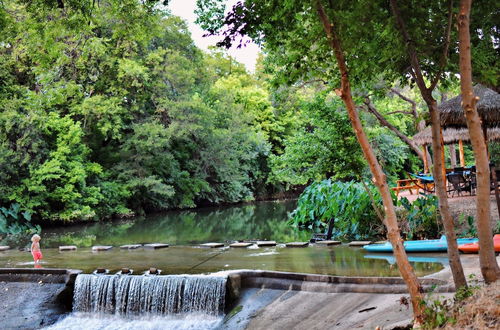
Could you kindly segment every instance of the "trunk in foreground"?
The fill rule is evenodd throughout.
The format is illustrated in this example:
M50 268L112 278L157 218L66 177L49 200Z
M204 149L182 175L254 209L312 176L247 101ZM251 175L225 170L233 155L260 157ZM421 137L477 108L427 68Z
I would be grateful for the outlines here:
M469 21L471 5L471 0L461 0L460 5L460 10L458 18L459 40L459 59L461 82L462 106L464 110L472 146L476 163L477 187L477 198L476 203L477 211L477 226L479 241L479 254L481 271L484 279L487 283L495 282L500 275L500 271L495 258L490 221L490 171L486 144L481 125L481 121L477 112L476 105L478 99L473 93L471 68L470 42Z
M444 160L442 156L444 148L440 123L440 118L436 100L433 99L430 93L423 99L428 99L429 102L426 100L430 113L432 128L432 147L434 158L433 174L436 194L438 198L439 208L447 240L448 247L447 252L456 289L467 286L467 284L460 259L456 237L453 219L450 212L446 187L445 166Z
M341 75L341 89L336 91L345 103L352 126L369 165L376 185L381 195L385 211L385 223L388 233L388 237L392 245L397 264L402 277L407 285L410 295L416 324L421 324L424 318L422 288L409 262L401 239L394 207L385 176L377 160L364 131L353 101L350 86L347 67L341 46L340 41L319 0L316 3L319 17L322 23L331 47L334 52Z
M412 74L430 113L432 128L432 146L434 162L433 173L436 192L438 199L440 212L444 228L448 246L447 250L455 286L457 289L467 285L464 274L459 255L453 221L449 209L445 181L445 173L444 160L442 157L444 146L442 143L442 135L440 123L439 113L436 100L432 97L432 92L439 81L439 73L433 80L430 87L427 88L418 58L415 46L408 32L403 18L401 14L396 0L390 0L390 5L405 44L412 70ZM440 62L444 65L448 50L452 18L451 1L449 6L448 23L445 38L446 42L443 51L443 61Z

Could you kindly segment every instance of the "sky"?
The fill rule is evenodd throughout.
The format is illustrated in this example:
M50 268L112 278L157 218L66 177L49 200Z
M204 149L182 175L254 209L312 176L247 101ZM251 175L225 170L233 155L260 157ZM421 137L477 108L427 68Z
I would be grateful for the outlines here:
M189 29L195 44L200 48L204 50L207 50L209 46L214 46L218 40L217 37L202 37L204 31L196 24L194 22L196 18L194 11L196 7L196 0L171 0L169 6L168 6L172 13L173 14L182 18L187 21ZM227 52L238 61L244 64L249 72L254 72L256 62L259 51L259 48L256 44L252 43L238 49L234 47ZM235 0L230 0L229 3L235 3Z

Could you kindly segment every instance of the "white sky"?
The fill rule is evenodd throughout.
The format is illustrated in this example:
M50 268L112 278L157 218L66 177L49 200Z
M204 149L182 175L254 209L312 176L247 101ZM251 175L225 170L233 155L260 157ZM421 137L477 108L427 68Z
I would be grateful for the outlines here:
M188 26L195 44L200 48L207 51L208 46L214 46L219 39L216 37L202 37L204 31L197 25L194 22L196 18L194 11L196 7L196 0L171 0L169 6L168 6L172 13L173 14L182 18L188 23ZM229 49L228 53L238 61L244 64L249 71L254 72L256 61L259 51L259 47L253 43L251 43L239 49L235 47ZM230 0L229 3L231 4L236 2L236 0Z

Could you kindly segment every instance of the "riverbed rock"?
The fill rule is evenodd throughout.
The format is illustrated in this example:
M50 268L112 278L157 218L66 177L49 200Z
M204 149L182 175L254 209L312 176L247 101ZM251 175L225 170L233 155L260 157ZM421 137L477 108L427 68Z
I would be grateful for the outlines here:
M253 243L245 242L238 242L230 244L230 247L235 248L246 248L253 245Z
M93 252L106 251L110 250L114 247L112 246L93 246L92 249Z
M149 249L155 249L168 248L169 246L169 244L163 243L153 243L149 244L145 244L144 247L144 248Z
M349 242L348 245L354 247L358 247L371 244L373 242L371 241L351 241L353 242Z
M142 245L140 244L127 244L129 245L124 245L120 246L120 249L136 249L142 247Z
M341 244L341 241L329 240L323 240L321 241L316 241L315 244L323 246L326 246L337 245Z
M266 247L275 246L278 244L274 241L258 241L256 242L257 246L262 247Z
M224 243L209 242L211 243L206 243L200 244L200 247L207 248L219 248L224 247Z
M77 250L77 246L71 245L67 245L69 246L59 246L59 251L72 251Z
M10 249L10 246L0 246L0 251L5 251Z
M286 243L286 247L294 248L295 247L307 247L309 244L309 242L288 242L290 243Z

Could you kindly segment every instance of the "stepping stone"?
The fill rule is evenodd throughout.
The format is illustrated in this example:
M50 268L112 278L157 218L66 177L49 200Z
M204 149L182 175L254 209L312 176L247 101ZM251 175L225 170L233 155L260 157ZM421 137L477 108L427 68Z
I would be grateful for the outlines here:
M0 251L5 251L10 249L10 246L0 246Z
M262 247L276 246L278 244L274 241L258 241L256 242L257 246Z
M373 242L371 241L353 241L347 244L350 246L357 247L358 247L371 244Z
M92 249L92 251L96 252L101 251L107 251L113 248L112 246L93 246Z
M207 248L217 248L224 247L224 243L219 243L212 242L208 243L200 244L200 247Z
M124 245L120 246L120 249L136 249L142 247L142 245L140 244L127 244L129 245Z
M315 244L325 246L337 245L341 244L341 241L329 240L324 240L320 241L316 241Z
M286 243L286 247L294 248L295 247L307 247L309 244L309 242L288 242L290 243Z
M154 243L150 244L146 244L145 243L144 248L149 249L155 249L168 248L169 246L169 244L159 243Z
M77 246L71 245L67 246L59 246L59 251L72 251L77 250Z
M234 243L230 244L230 247L237 248L246 248L253 245L253 243L243 242L236 242L238 243Z

